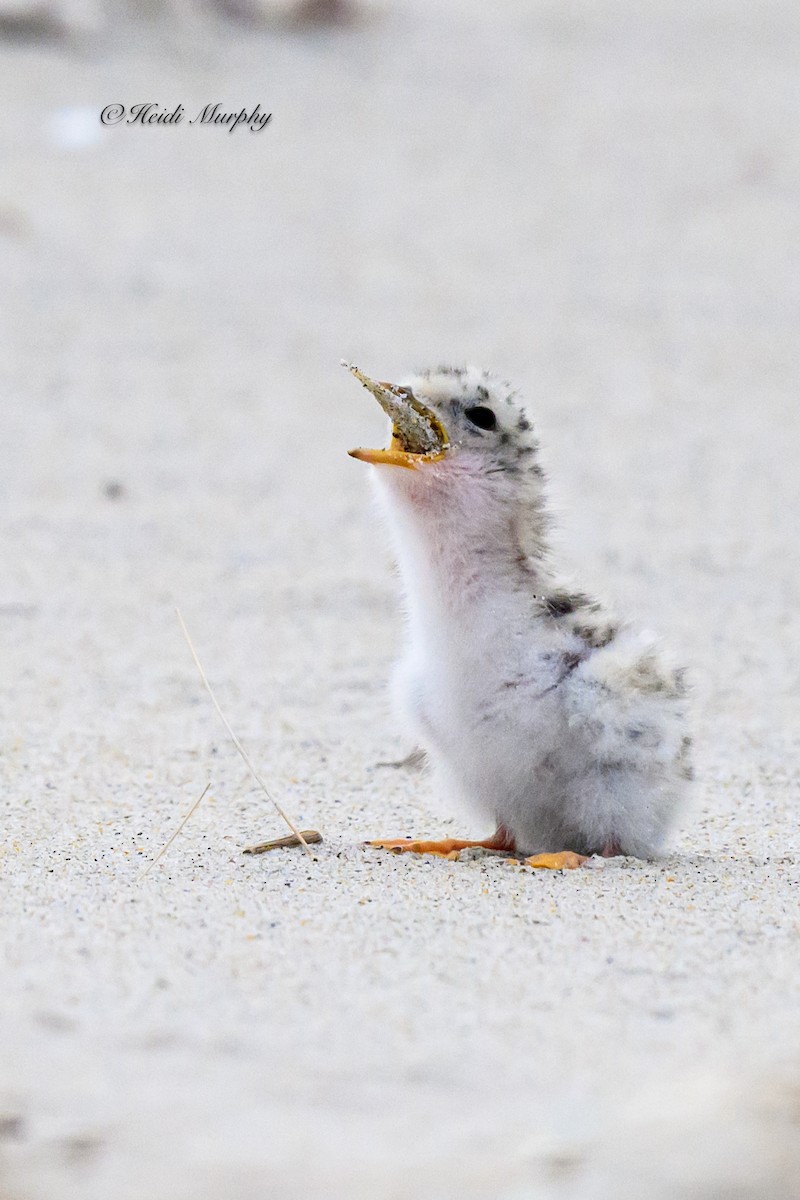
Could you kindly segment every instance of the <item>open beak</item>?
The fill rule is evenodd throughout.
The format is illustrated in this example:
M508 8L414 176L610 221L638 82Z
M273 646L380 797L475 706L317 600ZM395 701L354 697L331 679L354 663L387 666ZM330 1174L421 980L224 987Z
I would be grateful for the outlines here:
M342 360L343 364L375 398L392 422L392 438L388 447L381 449L356 448L348 452L352 457L376 465L392 465L415 469L422 463L441 460L449 446L446 432L435 413L417 399L409 389L371 379L354 366Z

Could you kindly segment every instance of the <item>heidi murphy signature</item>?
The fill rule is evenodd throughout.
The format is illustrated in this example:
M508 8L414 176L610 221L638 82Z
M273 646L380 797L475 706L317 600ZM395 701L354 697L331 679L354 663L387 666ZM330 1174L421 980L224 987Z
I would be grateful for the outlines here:
M178 125L184 120L185 111L181 103L171 110L156 103L139 103L130 107L115 102L103 108L100 114L100 122L105 125L127 124L154 125ZM213 125L227 128L231 134L238 126L248 126L251 133L261 132L271 120L273 114L262 112L259 103L251 110L243 108L238 111L225 111L219 103L205 105L197 115L189 120L189 124Z

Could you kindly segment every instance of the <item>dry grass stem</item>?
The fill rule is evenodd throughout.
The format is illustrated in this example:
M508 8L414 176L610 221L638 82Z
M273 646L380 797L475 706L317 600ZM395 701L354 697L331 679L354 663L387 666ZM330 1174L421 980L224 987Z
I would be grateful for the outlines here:
M176 614L193 658L203 683L225 728L248 769L256 782L279 815L287 825L297 840L311 857L313 856L306 839L272 795L257 771L222 710L208 680L180 611L177 607Z
M206 786L203 791L187 812L175 830L155 857L142 871L137 878L137 883L141 881L158 862L161 859L175 839L182 830L210 789L211 783L209 782Z

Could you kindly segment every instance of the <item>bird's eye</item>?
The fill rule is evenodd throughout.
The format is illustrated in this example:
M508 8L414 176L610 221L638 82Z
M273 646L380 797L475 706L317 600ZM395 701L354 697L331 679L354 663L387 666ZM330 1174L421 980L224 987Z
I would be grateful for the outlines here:
M465 415L470 422L481 429L490 431L495 429L497 425L497 419L495 413L489 408L482 406L474 406L465 410Z

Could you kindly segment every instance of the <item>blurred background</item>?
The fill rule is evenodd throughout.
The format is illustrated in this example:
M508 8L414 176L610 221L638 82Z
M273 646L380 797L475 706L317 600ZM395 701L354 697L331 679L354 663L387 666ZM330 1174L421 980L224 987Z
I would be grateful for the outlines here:
M0 1196L40 1197L446 1197L795 1195L800 1160L796 1092L772 1090L779 1064L800 1061L796 920L800 597L796 556L800 273L800 10L791 2L572 0L341 0L127 3L96 0L0 0L0 554L0 805L4 812L4 1049L0 1071ZM605 876L589 903L575 881L514 879L495 865L381 863L356 848L363 837L449 830L424 781L374 765L406 753L385 704L385 683L400 633L390 561L362 468L344 452L383 436L380 414L338 363L343 357L388 380L436 363L478 362L509 378L526 394L543 443L564 560L580 581L663 635L692 668L697 695L698 791L668 863ZM230 718L296 820L325 834L323 857L241 860L240 846L271 834L276 820L232 753L204 696L173 613L179 604ZM180 125L100 124L102 108L148 103L187 113ZM262 132L188 122L213 103L273 113ZM144 887L135 878L210 778L212 794Z

